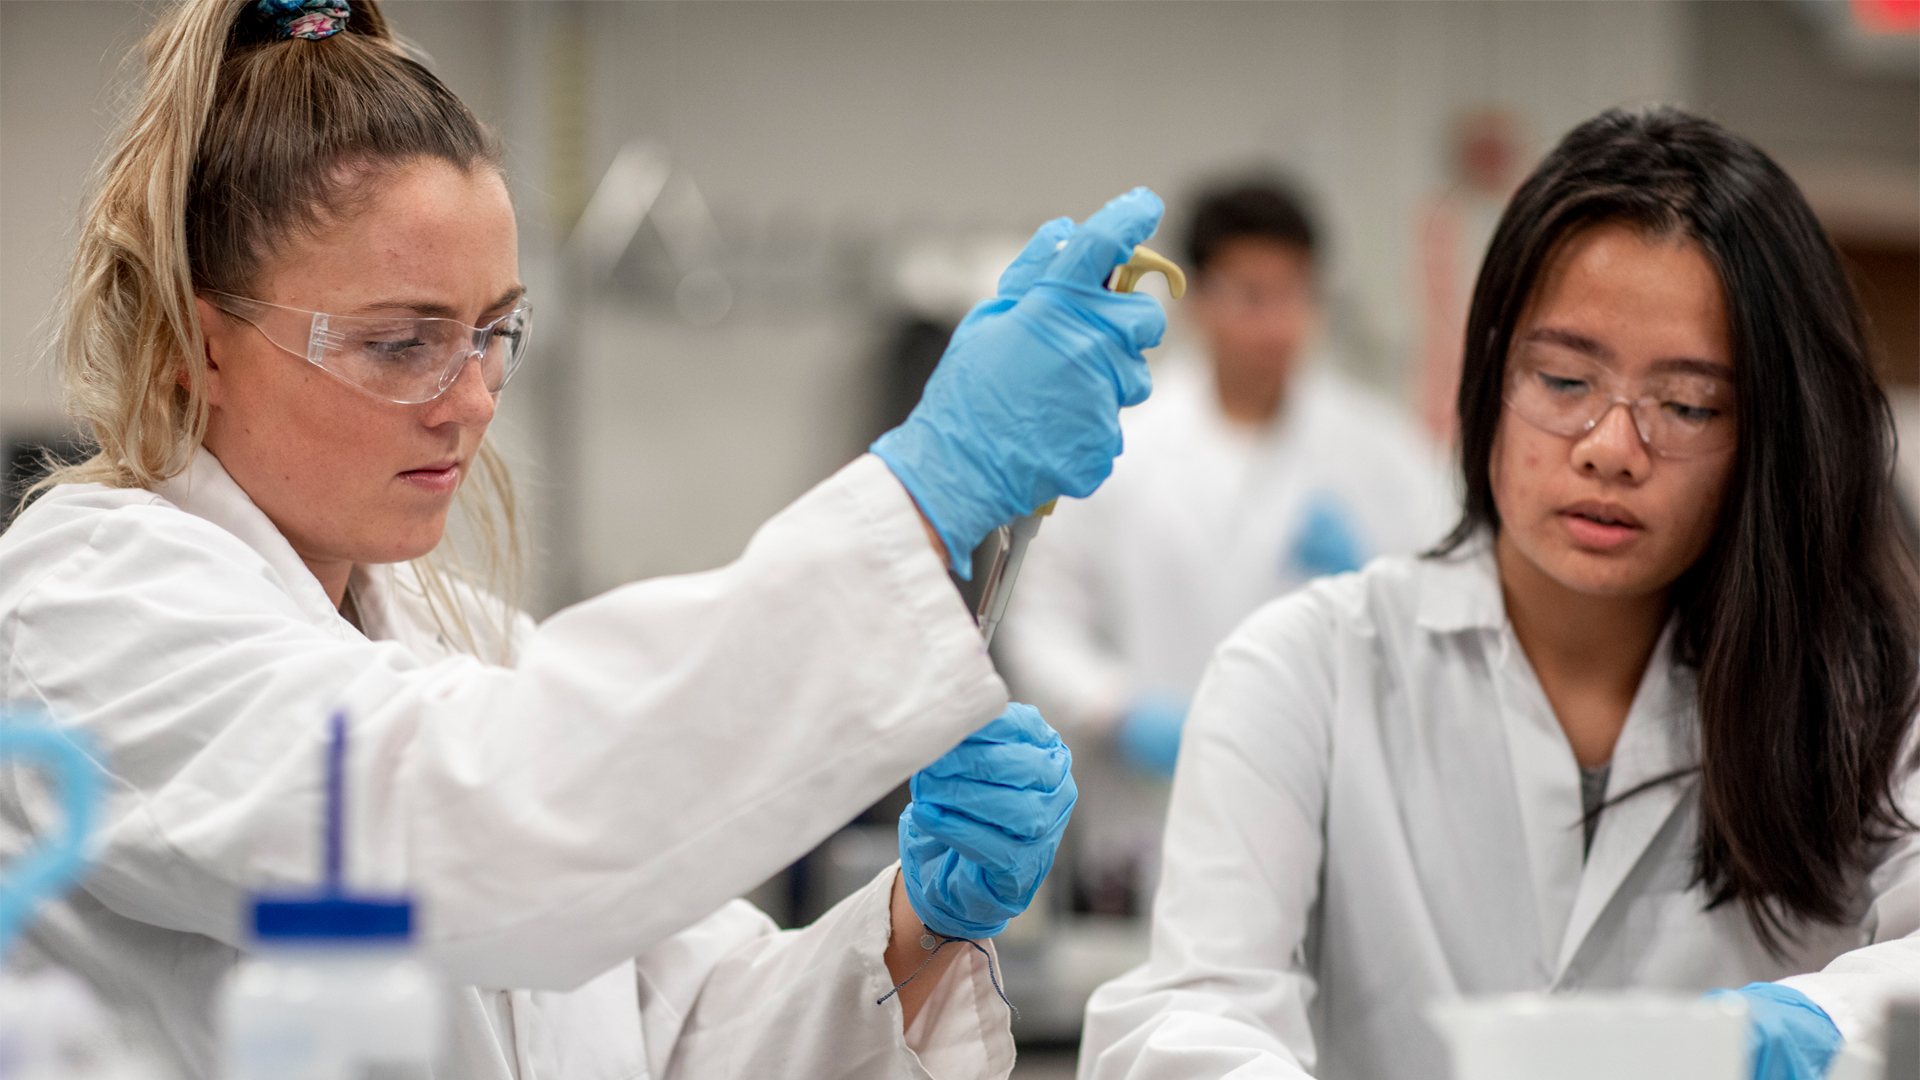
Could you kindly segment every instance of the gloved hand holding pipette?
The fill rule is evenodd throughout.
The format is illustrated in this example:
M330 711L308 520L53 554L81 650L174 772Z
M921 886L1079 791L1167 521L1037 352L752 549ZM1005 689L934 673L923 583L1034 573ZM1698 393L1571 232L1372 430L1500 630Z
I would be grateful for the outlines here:
M911 906L929 930L948 937L974 939L997 936L1010 918L1025 910L1048 873L1077 795L1068 748L1032 706L1012 703L1003 714L911 778L912 800L899 822L902 874Z
M1151 386L1143 351L1160 343L1166 315L1150 296L1106 291L1104 281L1157 227L1164 209L1158 197L1143 187L1116 198L1078 227L1063 218L1043 225L1001 278L998 296L975 307L956 332L909 420L874 443L872 449L903 483L939 534L957 574L970 575L969 553L993 529L1062 495L1087 496L1105 479L1122 447L1118 409L1145 401Z

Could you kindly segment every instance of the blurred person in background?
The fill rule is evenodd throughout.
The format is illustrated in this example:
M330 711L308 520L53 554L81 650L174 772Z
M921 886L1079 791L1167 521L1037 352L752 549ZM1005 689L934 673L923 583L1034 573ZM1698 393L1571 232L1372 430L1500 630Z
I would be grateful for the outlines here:
M1430 198L1421 216L1416 246L1421 322L1420 347L1413 366L1413 398L1419 420L1439 447L1452 448L1456 434L1455 409L1468 305L1482 258L1507 201L1523 173L1522 122L1510 111L1499 107L1469 110L1456 120L1449 135L1447 185Z
M1696 115L1662 108L1608 112L1575 128L1520 187L1501 219L1472 299L1457 406L1465 500L1459 524L1433 554L1379 559L1359 573L1323 580L1262 608L1219 647L1196 698L1173 790L1149 962L1099 989L1088 1006L1081 1080L1201 1080L1224 1077L1438 1080L1449 1068L1425 1007L1460 996L1638 989L1733 996L1746 1010L1754 1080L1818 1080L1846 1039L1872 1043L1891 1002L1920 991L1920 796L1913 723L1920 696L1920 587L1896 517L1891 412L1870 364L1859 308L1836 252L1793 181L1755 145Z
M1063 502L1030 552L995 650L1010 683L1037 702L1075 748L1082 799L1076 834L1080 897L1076 906L1107 914L1137 913L1147 888L1187 702L1215 645L1260 605L1318 576L1355 570L1377 554L1413 552L1443 535L1451 492L1444 469L1410 419L1315 356L1322 329L1321 240L1299 197L1286 184L1262 176L1214 185L1197 199L1185 248L1194 286L1181 307L1200 352L1176 354L1158 371L1153 401L1124 415L1125 451L1107 485L1087 500Z

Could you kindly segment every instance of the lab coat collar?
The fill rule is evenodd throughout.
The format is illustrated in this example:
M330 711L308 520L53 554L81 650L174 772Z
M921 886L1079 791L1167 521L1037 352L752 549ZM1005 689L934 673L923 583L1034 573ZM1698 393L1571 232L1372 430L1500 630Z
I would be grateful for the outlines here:
M1677 623L1669 619L1640 684L1612 756L1606 796L1609 800L1657 779L1692 769L1698 765L1697 681L1693 669L1676 662L1673 654ZM1581 878L1556 965L1556 981L1565 977L1585 939L1636 864L1697 784L1697 776L1683 775L1650 788L1602 811Z
M1421 574L1416 623L1423 629L1437 633L1448 633L1470 630L1499 630L1507 626L1507 616L1490 538L1480 535L1469 539L1458 549L1448 555L1420 559Z
M187 470L152 487L153 492L177 508L215 524L243 541L267 562L284 589L311 621L329 630L353 629L341 616L318 581L277 528L242 489L213 454L203 446L198 448Z
M1623 882L1696 783L1690 776L1655 786L1602 812L1591 849L1579 874L1570 909L1550 897L1567 887L1559 858L1534 867L1535 883L1548 927L1565 920L1553 966L1555 983L1566 977L1580 947ZM1611 799L1649 781L1697 766L1697 692L1694 671L1674 660L1675 621L1669 620L1648 663L1611 759L1607 796ZM1511 632L1490 537L1482 533L1448 556L1421 560L1422 574L1416 619L1419 627L1438 634L1484 629L1499 634L1503 666L1511 661L1526 671L1523 699L1534 700L1544 723L1551 724L1551 710ZM1547 788L1578 790L1572 751L1556 727L1549 750L1539 739L1525 740L1509 730L1510 753L1537 757L1531 768L1567 769L1566 783L1520 791L1525 828L1536 837L1529 843L1536 864L1544 851L1579 842L1578 801L1547 798ZM1523 723L1518 715L1509 717L1509 724ZM1516 771L1530 767L1516 759Z

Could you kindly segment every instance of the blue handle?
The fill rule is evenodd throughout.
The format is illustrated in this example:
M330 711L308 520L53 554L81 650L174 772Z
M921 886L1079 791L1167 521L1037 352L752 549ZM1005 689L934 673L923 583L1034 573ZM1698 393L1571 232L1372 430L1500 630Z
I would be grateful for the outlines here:
M12 862L0 884L0 958L42 900L59 894L79 876L84 866L86 841L92 830L101 787L95 764L83 747L84 736L26 723L21 717L0 715L0 758L20 758L38 765L53 779L64 818L63 829L53 837Z

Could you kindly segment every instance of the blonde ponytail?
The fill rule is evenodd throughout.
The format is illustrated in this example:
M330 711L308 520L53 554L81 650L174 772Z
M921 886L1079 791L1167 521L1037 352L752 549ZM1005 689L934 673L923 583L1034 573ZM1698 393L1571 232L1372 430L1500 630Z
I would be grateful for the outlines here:
M55 471L44 483L93 482L122 487L148 487L185 469L206 425L203 366L182 361L202 354L186 235L188 185L214 95L231 17L246 0L185 4L151 30L142 46L146 64L145 88L112 153L102 165L60 300L55 343L69 413L88 427L99 450L90 460Z
M398 46L376 0L353 0L345 31L320 40L286 39L251 0L180 0L150 31L138 49L145 66L142 91L97 173L56 315L53 353L60 369L68 414L89 430L98 451L85 461L60 466L34 489L72 482L148 488L187 469L207 427L204 345L194 303L196 288L245 293L275 249L292 231L343 211L351 194L340 181L341 163L395 164L423 157L444 160L463 170L500 167L498 144L449 89ZM453 638L470 651L481 652L458 581L511 598L518 584L519 530L507 469L484 442L460 499L480 552L464 559L451 541L414 567L430 607ZM502 602L495 641L510 642L511 607Z

